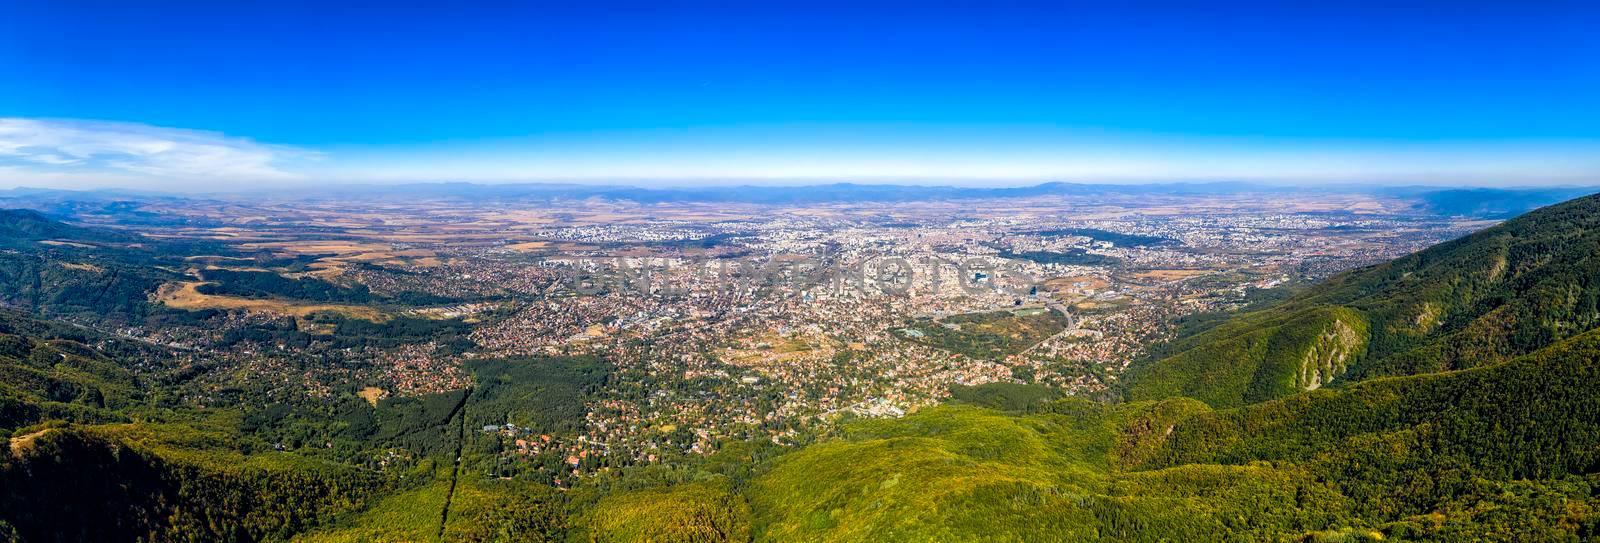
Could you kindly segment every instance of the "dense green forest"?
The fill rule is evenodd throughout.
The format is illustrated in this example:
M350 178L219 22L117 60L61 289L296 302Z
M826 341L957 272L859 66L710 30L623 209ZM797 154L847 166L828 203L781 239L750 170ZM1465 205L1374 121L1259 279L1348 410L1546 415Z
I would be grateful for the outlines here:
M108 541L131 540L259 541L285 538L352 508L387 485L379 476L355 468L283 454L240 455L227 434L174 424L36 430L9 442L0 461L0 517L22 541Z
M212 282L199 287L200 292L207 294L227 295L256 298L278 297L301 300L328 302L368 303L375 297L365 285L342 286L317 278L287 278L278 273L267 271L243 271L223 269L212 269L203 271L202 279Z
M899 334L911 341L963 354L974 358L997 359L1019 353L1068 327L1072 321L1069 316L1051 309L1031 308L1021 310L952 315L941 319L918 319Z
M72 318L116 324L141 322L157 311L147 299L149 294L165 281L177 278L178 274L159 269L160 261L141 251L111 247L82 247L33 244L25 250L0 250L0 302L29 310L42 316Z

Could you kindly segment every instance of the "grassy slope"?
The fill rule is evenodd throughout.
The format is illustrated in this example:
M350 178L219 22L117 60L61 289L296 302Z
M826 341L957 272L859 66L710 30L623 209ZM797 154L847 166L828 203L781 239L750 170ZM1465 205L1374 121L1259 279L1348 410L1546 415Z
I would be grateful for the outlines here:
M567 523L563 497L547 487L511 481L485 480L464 471L452 494L448 466L435 470L429 464L412 475L416 480L407 488L373 501L367 508L346 514L327 525L295 537L293 541L307 543L379 542L429 542L441 540L440 524L442 510L449 495L450 515L443 528L442 540L456 542L503 541L558 541Z
M584 528L574 536L593 542L625 542L648 541L656 543L674 543L736 541L748 541L751 535L749 507L742 497L730 491L727 485L714 482L695 482L665 487L613 494L605 497L579 521Z
M1180 399L1177 403L1144 403L1113 409L1069 401L1057 405L1058 413L1012 417L979 408L951 406L929 410L901 421L875 421L854 425L847 439L816 445L779 459L769 472L753 481L748 492L760 540L863 541L1125 541L1254 539L1275 533L1301 533L1330 527L1346 507L1340 498L1302 473L1257 466L1190 466L1133 474L1120 470L1120 454L1139 450L1137 429L1152 421L1205 408ZM1239 523L1240 518L1251 518L1253 526Z
M383 497L364 510L347 516L324 528L297 536L294 541L308 543L364 542L412 542L435 541L442 507L449 487L448 478L438 478L425 485Z

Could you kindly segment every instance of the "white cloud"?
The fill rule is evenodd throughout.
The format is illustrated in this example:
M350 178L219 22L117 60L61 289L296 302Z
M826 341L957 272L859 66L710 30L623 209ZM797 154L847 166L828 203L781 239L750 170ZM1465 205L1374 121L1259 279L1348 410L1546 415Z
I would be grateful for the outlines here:
M283 168L288 162L318 157L315 153L292 147L258 143L246 138L232 137L216 132L160 127L135 123L50 119L0 118L0 171L27 178L75 177L87 182L101 182L109 180L133 181L155 185L182 185L201 180L214 182L295 180L301 177Z

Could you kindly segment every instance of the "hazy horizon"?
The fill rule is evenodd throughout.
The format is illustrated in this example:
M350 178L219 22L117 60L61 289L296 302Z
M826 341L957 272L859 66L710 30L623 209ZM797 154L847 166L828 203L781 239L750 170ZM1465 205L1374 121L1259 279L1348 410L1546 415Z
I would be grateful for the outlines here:
M0 181L0 193L12 191L61 191L91 193L140 193L152 195L191 196L292 192L299 190L330 190L344 188L398 189L403 188L464 186L480 188L513 187L568 187L588 189L632 189L667 192L748 188L755 189L799 189L842 186L914 189L959 189L982 190L1024 189L1055 185L1077 186L1164 187L1210 187L1233 186L1271 190L1325 189L1330 192L1362 192L1411 189L1428 190L1527 190L1600 189L1600 179L1590 183L1504 184L1438 183L1361 181L1321 183L1263 180L1211 179L1075 181L1047 179L1016 180L826 178L811 179L709 179L677 180L671 179L507 180L503 181L417 180L328 182L313 180L231 186L220 188L200 186L74 185L56 186L32 184L10 184Z

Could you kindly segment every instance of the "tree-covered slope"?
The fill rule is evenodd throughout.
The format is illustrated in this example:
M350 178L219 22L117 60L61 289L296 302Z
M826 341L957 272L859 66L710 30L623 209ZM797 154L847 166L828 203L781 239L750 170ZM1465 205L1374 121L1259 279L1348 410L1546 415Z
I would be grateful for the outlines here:
M1191 395L1219 408L1243 405L1329 385L1385 375L1409 375L1461 369L1503 361L1536 350L1600 325L1600 196L1590 196L1536 210L1502 224L1384 264L1346 272L1274 306L1238 316L1218 326L1175 342L1165 351L1172 354L1135 369L1129 375L1128 396L1135 400Z
M184 256L224 250L214 244L154 240L119 231L70 225L29 210L0 210L0 305L21 308L41 317L62 318L117 326L141 323L157 310L148 298L163 282L183 278Z
M1390 461L1423 462L1440 469L1463 469L1498 478L1536 478L1600 472L1600 329L1505 363L1457 371L1414 376L1373 379L1338 390L1320 390L1235 409L1202 414L1174 424L1159 453L1152 456L1149 465L1164 466L1197 463L1241 464L1256 461L1304 460L1335 450L1340 455L1370 445L1373 439L1388 440L1389 445L1410 444L1386 451Z
M50 419L60 419L84 422L102 422L123 420L122 410L139 404L147 397L147 389L135 369L156 369L170 353L164 348L111 336L80 327L33 319L13 310L0 310L0 430L7 430Z
M281 540L351 509L385 486L380 476L347 466L311 460L291 454L238 454L237 437L225 432L182 425L135 424L97 427L45 428L12 438L0 451L0 540L9 532L21 541L244 541Z
M270 448L259 440L238 434L236 418L224 411L209 419L205 414L177 414L161 405L162 390L151 378L173 354L166 348L116 337L77 326L34 319L13 310L0 310L0 438L0 479L0 540L41 541L252 541L285 537L319 523L321 518L351 507L383 486L380 476L348 466L285 454L243 454ZM152 417L195 419L183 424L129 422Z
M1107 411L1092 404L1071 402L1056 407L1059 412L1016 417L970 407L943 407L898 421L863 422L851 428L848 438L819 444L777 459L770 471L753 481L748 492L760 541L1127 541L1265 539L1274 534L1298 534L1331 527L1344 507L1337 497L1299 474L1256 467L1228 466L1185 467L1157 472L1124 474L1115 468L1124 426L1141 417L1177 414L1194 407L1146 405Z

